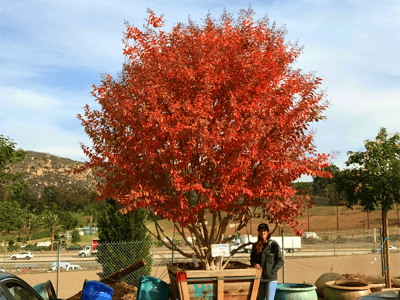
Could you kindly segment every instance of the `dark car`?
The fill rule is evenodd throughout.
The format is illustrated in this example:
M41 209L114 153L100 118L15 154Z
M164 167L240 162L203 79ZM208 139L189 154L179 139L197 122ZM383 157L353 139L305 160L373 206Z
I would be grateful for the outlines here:
M37 300L43 300L43 295L42 295L32 287L19 277L12 274L4 273L0 273L0 300L18 300L22 299ZM53 287L50 282L44 284L50 284L51 288L47 286L45 298L52 300L62 300L57 298L56 294Z
M37 300L43 300L43 297L32 287L20 278L14 275L6 273L0 273L0 300L18 300L22 299ZM52 287L53 292L46 295L49 300L58 300Z

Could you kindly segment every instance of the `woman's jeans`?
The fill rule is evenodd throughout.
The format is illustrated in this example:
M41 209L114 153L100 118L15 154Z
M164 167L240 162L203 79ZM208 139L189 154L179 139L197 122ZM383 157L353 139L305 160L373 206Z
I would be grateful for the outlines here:
M258 300L274 300L276 290L277 286L277 281L272 281L270 282L260 282L260 284L258 294Z

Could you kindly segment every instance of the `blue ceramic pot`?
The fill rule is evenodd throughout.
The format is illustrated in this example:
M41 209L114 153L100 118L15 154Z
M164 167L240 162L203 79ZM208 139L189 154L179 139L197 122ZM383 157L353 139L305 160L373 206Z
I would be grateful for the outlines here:
M275 300L318 300L317 294L316 291L316 286L308 284L286 283L281 283L283 284L278 284L277 287L275 296Z

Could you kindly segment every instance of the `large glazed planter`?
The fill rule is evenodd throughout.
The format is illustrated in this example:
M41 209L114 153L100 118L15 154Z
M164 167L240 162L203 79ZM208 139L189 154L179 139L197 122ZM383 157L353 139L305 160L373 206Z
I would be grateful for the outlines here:
M288 283L277 284L276 294L275 295L275 300L319 300L316 292L316 286L308 284Z
M173 294L173 299L186 300L198 300L202 299L211 300L256 300L261 276L261 270L249 267L244 269L205 270L185 270L171 264L168 268L168 272L171 284L171 290Z
M357 300L359 297L369 295L371 292L370 285L366 283L353 281L330 281L325 283L324 298L326 300Z

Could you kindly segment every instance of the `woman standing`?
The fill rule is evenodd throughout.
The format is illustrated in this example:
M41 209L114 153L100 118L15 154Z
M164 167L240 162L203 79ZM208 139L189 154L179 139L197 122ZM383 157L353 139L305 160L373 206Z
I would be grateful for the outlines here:
M277 284L277 272L283 265L281 249L278 243L270 239L268 224L262 223L258 227L258 241L253 245L250 258L251 266L258 269L262 269L261 281L258 293L258 300L274 300Z

